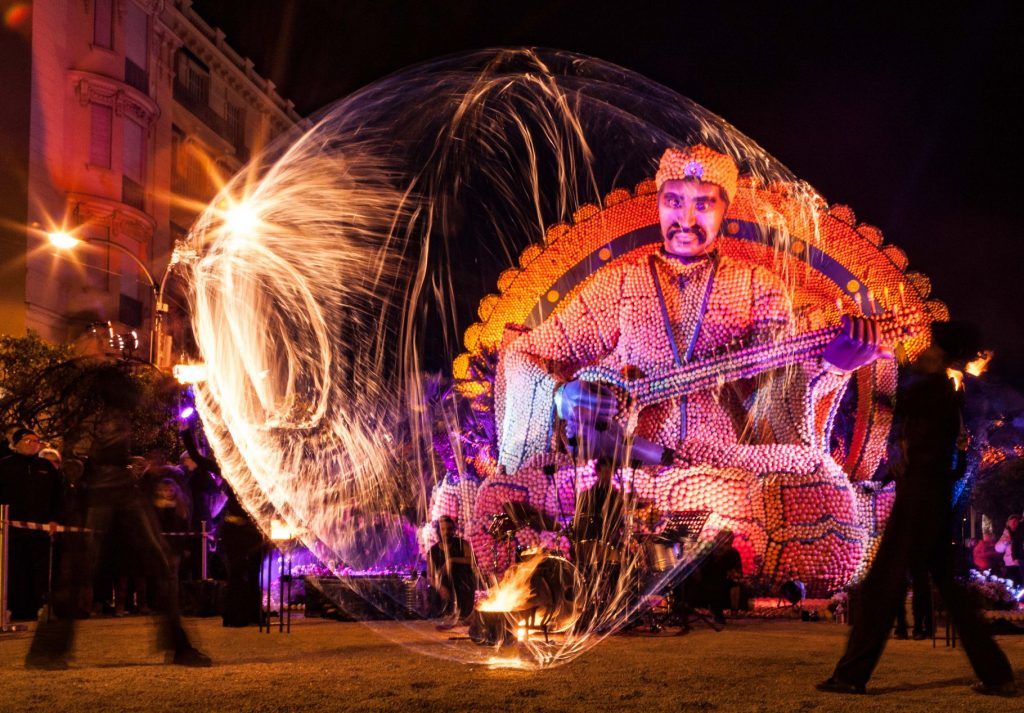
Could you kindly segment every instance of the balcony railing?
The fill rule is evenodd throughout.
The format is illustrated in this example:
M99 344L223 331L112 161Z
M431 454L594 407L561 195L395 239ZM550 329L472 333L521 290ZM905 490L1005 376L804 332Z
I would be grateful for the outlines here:
M196 199L203 202L209 201L215 195L216 191L214 184L198 166L194 166L183 174L172 171L171 187L174 194Z
M226 121L211 108L204 97L199 96L179 81L174 81L173 98L222 137L227 136Z
M141 211L145 211L145 191L144 187L126 176L122 176L122 202Z
M124 79L125 83L137 89L145 94L149 95L149 77L147 71L129 59L125 59L125 64Z

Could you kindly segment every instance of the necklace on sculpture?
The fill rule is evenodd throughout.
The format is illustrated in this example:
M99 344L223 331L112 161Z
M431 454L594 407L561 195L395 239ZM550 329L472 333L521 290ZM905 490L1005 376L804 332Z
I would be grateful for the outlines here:
M717 253L712 253L707 256L710 267L693 326L685 352L681 355L675 335L664 290L657 266L657 256L652 253L649 258L649 265L662 318L669 346L673 356L674 364L677 368L689 362L694 352L708 306L719 261ZM679 398L680 418L680 441L685 439L687 431L687 398L683 396ZM685 296L688 280L679 286L680 292ZM684 299L684 317L686 311Z

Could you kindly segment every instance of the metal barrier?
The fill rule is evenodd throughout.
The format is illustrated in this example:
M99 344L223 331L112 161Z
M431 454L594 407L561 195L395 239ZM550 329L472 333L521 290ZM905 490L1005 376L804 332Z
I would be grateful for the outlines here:
M9 505L0 504L0 632L6 632L10 630L10 626L8 610L8 558L9 536Z
M96 533L100 531L88 528L50 523L40 523L10 520L10 505L0 503L0 632L7 632L16 629L11 623L8 609L9 589L9 548L11 528L48 532L49 539L47 590L47 617L49 617L50 607L53 597L53 571L55 538L57 534L69 533ZM201 579L206 580L208 573L208 549L205 543L213 538L207 529L207 522L203 520L199 532L178 532L160 533L166 537L198 537L203 544L200 549Z

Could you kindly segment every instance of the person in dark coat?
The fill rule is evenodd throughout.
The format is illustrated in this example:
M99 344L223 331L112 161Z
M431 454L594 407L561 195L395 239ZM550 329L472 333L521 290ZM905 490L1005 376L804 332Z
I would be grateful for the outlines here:
M225 498L216 532L217 551L222 558L227 577L224 593L222 624L226 627L240 628L259 623L261 616L260 570L265 549L265 540L263 534L223 478L218 463L212 458L203 455L199 450L194 429L186 424L179 433L189 458L218 485Z
M50 461L38 455L42 447L39 436L31 429L21 428L13 432L10 444L12 453L0 461L0 503L10 504L10 519L17 521L45 525L54 524L61 518L62 492L59 471ZM12 527L10 531L9 560L9 606L13 620L35 620L48 590L50 559L49 532Z
M92 581L105 540L118 536L131 547L146 570L158 583L158 595L162 607L158 646L168 652L174 664L188 666L210 666L210 659L194 647L182 625L178 605L176 582L172 577L168 555L151 502L137 486L129 468L131 449L131 414L140 405L141 393L124 365L109 363L96 368L89 382L80 387L96 404L95 410L82 420L78 432L68 436L72 453L89 458L90 467L84 524L93 532L75 539L78 545L68 556L70 566L61 572L67 574L54 593L65 611L81 599L81 591ZM26 668L67 669L66 657L72 645L75 621L64 617L40 623L25 661Z
M912 377L898 395L895 418L900 427L905 467L897 480L896 497L877 555L861 587L860 602L845 652L830 678L816 686L821 691L837 693L862 693L885 647L896 609L905 593L907 572L916 561L925 564L962 638L964 651L980 681L972 689L979 693L1013 696L1017 691L1012 670L1004 652L998 647L964 586L954 581L954 553L951 540L953 486L957 477L958 445L962 435L962 394L947 373L947 369L959 369L978 352L979 340L975 329L962 323L933 323L932 344L915 362Z
M431 580L442 601L443 609L442 615L465 619L473 610L476 579L472 549L468 541L457 536L455 520L448 516L441 516L437 522L438 542L431 547L428 556Z

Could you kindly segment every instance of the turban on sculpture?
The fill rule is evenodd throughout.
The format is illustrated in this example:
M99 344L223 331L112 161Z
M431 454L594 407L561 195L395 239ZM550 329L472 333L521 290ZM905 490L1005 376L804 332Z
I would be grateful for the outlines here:
M681 149L670 147L662 155L656 177L656 184L659 190L667 180L694 180L714 184L721 187L731 203L737 191L738 169L731 156L717 152L702 144L697 144Z

